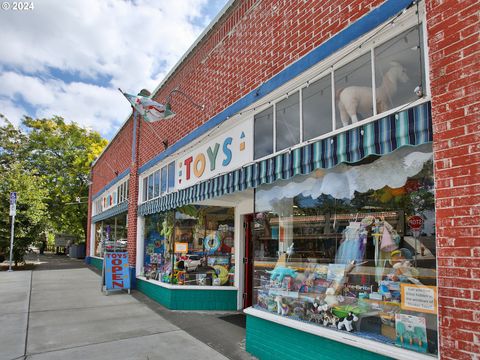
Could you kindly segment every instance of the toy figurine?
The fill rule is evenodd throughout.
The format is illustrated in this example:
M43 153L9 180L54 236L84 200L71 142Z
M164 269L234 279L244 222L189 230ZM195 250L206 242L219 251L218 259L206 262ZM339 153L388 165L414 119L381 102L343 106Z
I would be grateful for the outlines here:
M275 300L277 304L277 314L284 316L288 315L288 309L289 311L288 305L282 303L283 299L280 295L279 295L275 297Z
M294 269L283 267L278 267L271 271L265 271L270 274L271 274L270 280L275 280L278 278L278 282L282 282L285 276L289 276L293 278L297 278L297 273Z
M326 326L330 326L335 327L337 324L339 320L339 318L333 314L331 310L330 309L326 311L322 311L323 317L323 325Z
M325 293L326 294L324 300L328 305L330 308L338 303L337 297L336 297L334 288L331 288L331 287L327 289Z
M349 332L353 332L353 322L354 322L358 321L358 317L354 314L351 312L349 312L347 316L340 321L337 326L339 330L343 330L341 329L345 328L345 330Z

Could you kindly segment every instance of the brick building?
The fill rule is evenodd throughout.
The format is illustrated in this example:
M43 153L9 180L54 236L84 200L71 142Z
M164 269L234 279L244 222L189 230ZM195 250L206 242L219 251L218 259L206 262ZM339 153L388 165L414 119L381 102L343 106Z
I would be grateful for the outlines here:
M138 289L169 308L197 310L244 310L247 315L247 350L260 358L280 359L361 356L365 358L410 358L477 359L480 352L480 220L479 21L480 8L477 1L404 0L278 1L230 1L157 88L151 97L162 104L168 98L176 114L175 118L148 124L134 111L92 167L87 248L91 264L101 266L103 240L127 241L131 273Z

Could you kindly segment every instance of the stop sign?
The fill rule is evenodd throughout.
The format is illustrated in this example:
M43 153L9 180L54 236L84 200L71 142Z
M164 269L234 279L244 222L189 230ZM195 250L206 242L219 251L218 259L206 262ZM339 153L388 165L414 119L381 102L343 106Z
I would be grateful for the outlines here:
M424 222L422 217L415 215L413 216L411 216L408 220L408 226L413 230L418 230L422 228Z

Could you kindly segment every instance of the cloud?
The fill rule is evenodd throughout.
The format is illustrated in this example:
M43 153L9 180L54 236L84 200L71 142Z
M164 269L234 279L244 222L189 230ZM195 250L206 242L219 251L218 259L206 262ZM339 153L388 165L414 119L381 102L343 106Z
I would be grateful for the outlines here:
M127 92L136 93L142 88L153 90L194 41L201 32L206 21L210 20L215 14L208 12L210 3L206 0L186 0L178 1L156 0L118 1L76 0L61 2L54 0L36 1L34 10L19 12L0 12L0 32L4 40L0 49L0 111L11 117L17 117L22 106L16 101L20 98L36 111L30 116L44 116L59 115L84 125L89 125L105 134L113 134L111 127L120 125L129 114L130 108L116 88L120 87ZM225 0L213 1L216 10L225 4Z

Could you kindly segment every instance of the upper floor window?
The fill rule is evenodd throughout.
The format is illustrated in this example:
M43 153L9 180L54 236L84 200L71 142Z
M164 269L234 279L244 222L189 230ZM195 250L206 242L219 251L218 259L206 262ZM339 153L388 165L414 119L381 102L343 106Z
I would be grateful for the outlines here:
M173 190L175 185L175 162L172 162L167 165L143 178L142 185L142 202L147 201L158 197L164 194Z
M384 42L374 39L358 50L359 55L346 62L341 59L317 79L309 81L287 97L274 102L272 106L254 116L254 158L258 159L291 147L308 140L316 138L342 128L373 117L391 110L407 106L425 93L425 72L423 60L423 36L421 26L415 26Z

